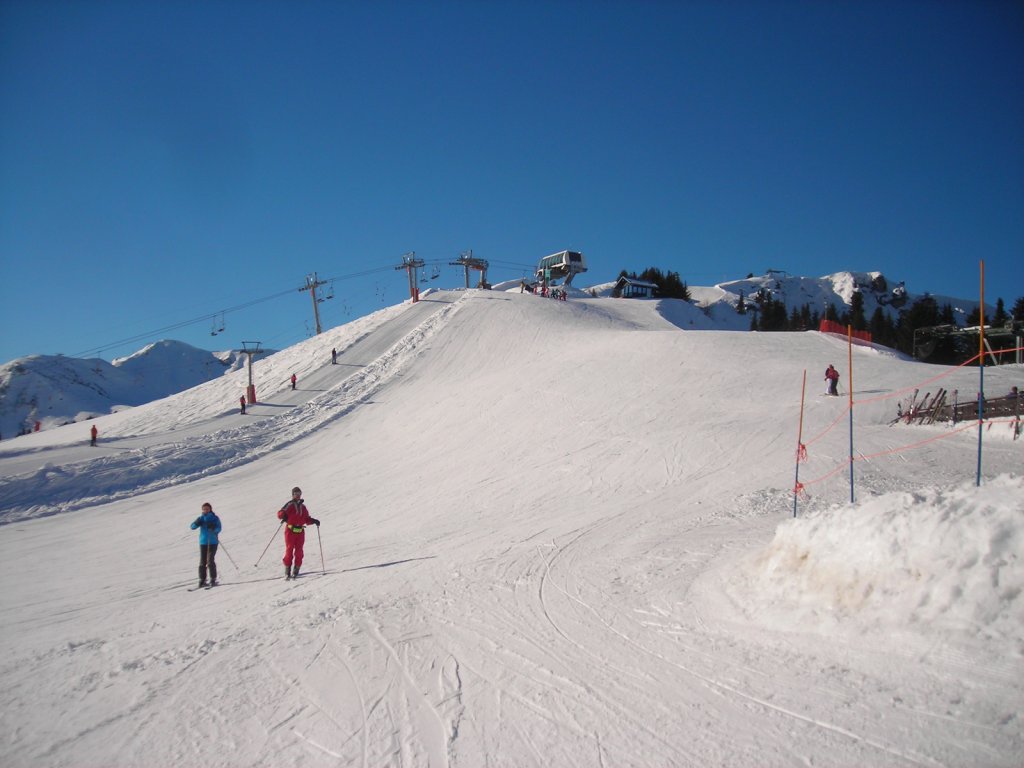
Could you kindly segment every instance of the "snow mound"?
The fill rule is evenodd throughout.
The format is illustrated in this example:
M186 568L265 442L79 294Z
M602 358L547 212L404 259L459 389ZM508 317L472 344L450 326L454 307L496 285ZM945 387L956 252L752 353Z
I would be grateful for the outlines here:
M781 524L771 544L750 564L749 582L774 608L784 607L791 627L793 605L799 606L801 623L817 620L832 623L856 616L865 624L877 626L916 626L1010 640L1024 636L1024 561L1024 528L1019 524L1024 510L1024 478L1002 475L980 487L969 483L945 489L887 493L861 503L837 507Z

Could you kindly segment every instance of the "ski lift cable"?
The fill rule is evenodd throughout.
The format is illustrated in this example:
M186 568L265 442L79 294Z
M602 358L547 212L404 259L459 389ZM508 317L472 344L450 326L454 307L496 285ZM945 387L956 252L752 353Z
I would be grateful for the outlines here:
M118 340L89 348L72 354L75 357L83 357L104 349L109 349L136 342L202 322L209 321L215 323L217 315L223 316L227 313L241 310L268 301L292 294L292 289L284 291L220 310L219 312L209 313Z
M217 312L204 314L113 341L107 342L73 353L73 357L87 357L105 349L110 349L141 341L176 330L200 323L211 322L212 327L216 328L217 316L220 315L222 319L221 327L217 332L223 331L226 324L222 321L226 313L236 312L259 304L293 294L293 288L283 291L225 308ZM359 278L380 273L393 271L394 267L390 265L377 267L327 278L325 282L332 282Z
M73 353L73 357L87 357L105 349L110 349L145 340L163 334L200 323L208 322L215 323L218 313L222 316L227 313L238 311L272 300L293 294L293 288L229 307L218 312L208 313L131 336L98 345ZM350 279L392 270L393 266L388 265L332 278L328 280L341 280Z

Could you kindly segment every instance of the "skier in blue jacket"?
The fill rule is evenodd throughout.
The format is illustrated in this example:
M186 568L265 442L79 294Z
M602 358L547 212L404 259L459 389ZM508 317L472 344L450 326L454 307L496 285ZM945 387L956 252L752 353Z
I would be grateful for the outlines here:
M199 587L207 587L207 569L209 569L210 581L208 586L215 586L217 582L217 572L215 560L216 551L218 546L218 536L222 528L220 519L213 511L211 503L203 503L202 508L202 514L191 523L192 530L199 529L200 558L199 569Z

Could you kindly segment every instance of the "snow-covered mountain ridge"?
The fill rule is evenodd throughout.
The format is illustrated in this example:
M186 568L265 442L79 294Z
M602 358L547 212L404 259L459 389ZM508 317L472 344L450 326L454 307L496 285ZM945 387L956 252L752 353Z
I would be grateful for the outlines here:
M131 355L108 362L99 358L82 359L58 355L34 355L17 359L0 366L0 433L6 439L26 430L33 430L37 421L41 430L110 413L122 408L137 406L190 388L241 368L245 363L245 356L235 350L212 352L199 349L180 341L164 340L148 345Z
M785 306L787 314L806 305L823 316L831 304L841 314L852 307L854 295L859 293L863 299L865 317L870 318L878 307L895 321L901 311L926 295L932 297L940 308L949 304L959 325L964 325L965 318L980 304L977 299L939 295L925 291L911 292L903 282L895 282L878 271L864 272L843 271L815 278L790 275L783 270L770 270L765 274L721 283L711 286L688 286L692 303L704 312L711 321L711 328L719 330L749 330L752 316L757 311L753 297L760 292ZM608 283L588 289L600 295L610 295L614 283ZM986 300L986 313L994 312L994 305ZM744 313L738 312L741 302L746 309ZM1002 297L1011 302L1015 297Z
M72 422L78 422L125 407L136 406L184 390L242 368L246 358L238 351L208 352L180 342L167 340L148 345L134 354L108 363L101 359L80 359L46 354L20 358L0 366L0 433L5 439L34 428L37 422L42 430ZM688 330L749 330L752 316L756 309L751 298L760 290L786 305L787 313L806 304L823 314L831 304L841 312L850 306L855 292L863 295L865 314L870 317L878 306L893 317L923 294L909 293L902 283L894 283L879 272L841 272L816 278L790 276L774 269L766 274L704 287L690 286L691 302L665 301L658 306L669 322ZM960 323L979 303L973 300L934 295L939 305L951 304ZM610 297L613 282L570 291L575 296ZM518 290L519 281L495 285L496 290ZM742 299L748 308L746 314L737 311Z

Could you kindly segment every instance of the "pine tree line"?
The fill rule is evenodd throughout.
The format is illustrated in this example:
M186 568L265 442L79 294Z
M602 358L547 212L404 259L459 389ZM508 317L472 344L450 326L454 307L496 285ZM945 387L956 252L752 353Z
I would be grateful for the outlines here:
M914 330L943 325L957 325L956 317L951 305L947 303L940 308L934 297L926 295L918 299L908 308L900 311L896 319L878 306L870 318L865 316L863 295L857 291L852 297L850 307L840 313L833 304L828 305L823 318L856 329L870 331L874 342L897 349L908 354L914 354ZM806 304L788 311L784 301L775 299L768 291L761 289L748 300L741 296L736 310L741 314L752 313L750 329L758 331L797 331L816 330L823 319L822 313ZM997 299L995 312L991 318L986 318L986 325L1000 327L1010 320L1024 322L1024 296L1016 300L1012 312L1007 312L1002 298ZM978 325L981 312L976 308L966 318L966 326ZM750 312L751 303L756 307L756 311Z
M915 301L910 307L900 310L896 317L879 306L869 319L865 314L863 293L857 291L852 295L850 307L840 313L834 304L829 304L824 313L824 318L844 326L851 325L854 330L869 331L875 343L897 349L909 355L914 354L914 333L917 329L945 325L957 326L956 316L952 307L948 302L940 308L935 298L927 294ZM796 331L817 330L823 317L818 309L812 309L808 303L788 310L784 301L775 299L769 291L763 288L749 298L745 298L741 292L736 309L739 314L751 314L750 329L756 331ZM676 271L663 272L655 267L649 267L639 274L623 269L618 276L654 284L657 288L655 295L664 298L691 299L687 284ZM1024 296L1017 298L1011 311L1007 312L1002 298L998 298L993 316L985 319L987 325L1001 327L1010 320L1024 323ZM966 316L966 326L979 325L980 311L976 308Z

